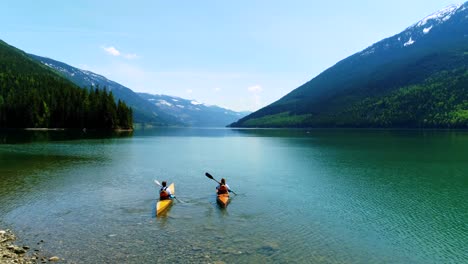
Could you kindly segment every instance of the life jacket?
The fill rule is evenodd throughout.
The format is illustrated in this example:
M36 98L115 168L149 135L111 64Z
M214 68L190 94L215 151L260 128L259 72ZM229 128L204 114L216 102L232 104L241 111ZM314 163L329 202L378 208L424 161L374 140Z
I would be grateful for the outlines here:
M167 188L169 187L162 187L160 190L160 200L165 200L170 198L170 196L168 192L167 193Z
M224 185L220 185L217 191L217 194L224 194L228 193L228 188Z

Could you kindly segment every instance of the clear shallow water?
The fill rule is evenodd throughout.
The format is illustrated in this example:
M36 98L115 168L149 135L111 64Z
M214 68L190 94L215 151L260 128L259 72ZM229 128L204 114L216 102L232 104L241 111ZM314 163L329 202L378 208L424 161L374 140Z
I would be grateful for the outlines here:
M155 129L136 131L132 135L119 137L68 135L58 132L36 132L26 135L2 135L0 147L0 227L13 229L19 236L19 242L64 258L66 262L89 263L143 263L184 262L206 263L220 261L233 263L468 263L468 221L468 132L435 131L310 130ZM153 179L176 182L176 193L179 199L164 217L154 218L157 191ZM203 175L207 171L218 179L225 177L232 189L238 193L225 211L215 204L214 190L216 183Z

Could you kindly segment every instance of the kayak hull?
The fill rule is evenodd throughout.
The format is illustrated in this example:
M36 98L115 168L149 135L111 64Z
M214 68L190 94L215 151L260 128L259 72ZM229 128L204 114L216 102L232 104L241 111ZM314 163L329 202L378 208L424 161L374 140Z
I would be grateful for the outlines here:
M159 200L156 204L156 215L158 216L163 213L172 205L173 201L172 199L168 199L166 200ZM171 191L172 195L175 195L175 187L174 183L173 183L169 185L168 189Z
M229 196L229 194L217 194L217 202L220 206L224 208L228 205L230 201Z

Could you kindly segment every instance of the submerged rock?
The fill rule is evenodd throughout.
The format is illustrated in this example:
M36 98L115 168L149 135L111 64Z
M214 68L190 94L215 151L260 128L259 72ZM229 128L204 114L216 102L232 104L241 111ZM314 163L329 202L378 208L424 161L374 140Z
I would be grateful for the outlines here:
M262 247L257 248L257 253L267 256L270 256L280 249L278 243L274 242L268 242L261 246Z
M38 263L39 258L40 258L37 254L37 252L31 256L26 255L28 249L31 247L27 246L18 246L12 243L16 240L16 236L10 231L12 230L0 230L0 263L5 264L29 264ZM41 257L42 262L45 263L46 258ZM57 256L57 260L59 260Z
M15 246L13 250L15 252L13 253L20 254L25 254L26 252L26 250L20 247Z
M54 257L51 257L50 256L49 261L56 261L60 260L60 258L56 256L52 256Z

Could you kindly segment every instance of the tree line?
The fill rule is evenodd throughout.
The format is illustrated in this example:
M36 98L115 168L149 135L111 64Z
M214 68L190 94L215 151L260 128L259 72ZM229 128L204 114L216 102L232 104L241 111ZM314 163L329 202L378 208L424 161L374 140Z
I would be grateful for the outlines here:
M347 118L354 120L354 124L360 124L361 126L382 127L405 127L428 128L468 128L468 71L465 69L459 69L449 72L442 72L429 79L422 84L408 86L393 92L386 96L366 99L361 102L350 107L346 113L341 116Z
M0 72L0 128L61 128L124 129L132 128L133 124L132 109L120 100L116 103L112 93L104 89L95 88L83 89L77 87L64 80L48 75L18 75L14 73Z

